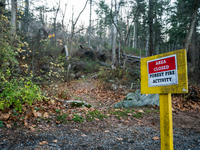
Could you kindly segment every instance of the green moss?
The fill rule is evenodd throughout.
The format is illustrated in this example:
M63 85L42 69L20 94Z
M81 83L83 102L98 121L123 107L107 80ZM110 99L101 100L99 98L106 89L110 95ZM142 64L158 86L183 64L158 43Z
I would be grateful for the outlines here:
M76 114L74 114L74 118L72 120L75 122L83 122L84 120L84 118L83 117Z
M65 114L61 115L58 115L56 119L58 120L56 121L60 121L62 123L67 123L66 117L68 116Z
M144 117L143 116L143 114L139 112L135 114L134 113L133 117L140 118Z

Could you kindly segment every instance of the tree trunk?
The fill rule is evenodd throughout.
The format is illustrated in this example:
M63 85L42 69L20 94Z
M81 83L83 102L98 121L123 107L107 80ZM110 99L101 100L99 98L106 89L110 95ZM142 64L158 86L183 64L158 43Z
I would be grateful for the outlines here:
M113 26L111 22L110 36L110 47L112 45L113 37Z
M193 74L194 78L194 79L198 79L198 71L195 70L198 70L198 59L199 61L198 54L197 39L198 39L197 36L196 30L197 24L196 22L194 29L191 43L191 54L192 58L191 56L192 60L192 65L194 68Z
M149 56L152 56L153 54L153 0L149 0L149 11L148 16L149 30L149 48L148 53L149 51Z
M149 33L146 37L146 46L145 50L146 50L145 56L147 57L148 56L149 44Z
M57 48L57 27L56 23L58 12L60 9L60 0L59 0L58 7L56 11L56 12L54 20L54 27L55 41L55 45Z
M134 25L134 47L136 50L138 43L138 35L137 31L138 21L137 17L136 17Z
M92 8L92 0L90 0L90 14L89 27L89 40L88 44L89 44L88 46L90 47L90 43L91 33L91 22Z
M72 50L72 41L74 36L74 32L76 24L77 23L80 16L85 9L87 4L88 0L87 0L84 7L79 14L74 23L74 20L73 22L74 11L74 7L72 7L72 22L71 33L71 37L70 40L71 38L69 49L69 54L71 54Z
M11 3L11 33L10 31L11 35L12 36L16 34L17 22L17 0L12 0Z
M190 41L192 36L195 25L195 24L197 17L197 13L199 6L199 2L200 4L199 0L195 0L194 6L193 9L192 19L190 24L189 31L186 38L185 43L185 47L184 47L187 51L188 53L189 45Z
M28 17L29 13L29 0L25 0L25 16L24 27L24 31L26 35L28 32L28 23L29 17L28 19L29 15Z
M117 8L117 4L116 0L115 1L115 10L114 23L113 38L112 52L112 66L115 67L113 65L115 65L116 59L116 47L117 41L116 43L117 35L117 26L116 28L117 24L117 21L118 15L120 8L120 3L123 1L121 0L119 4L118 9Z
M112 50L112 65L115 65L116 59L116 42L117 34L117 30L116 26L114 26L113 33L113 37ZM114 19L114 23L117 24L117 16L115 15Z
M2 15L5 9L5 0L1 0L0 3L0 15Z

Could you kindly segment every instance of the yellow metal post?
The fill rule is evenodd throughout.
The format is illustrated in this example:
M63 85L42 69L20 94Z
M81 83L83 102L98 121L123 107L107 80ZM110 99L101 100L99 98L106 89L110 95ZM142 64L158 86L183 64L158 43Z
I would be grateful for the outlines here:
M173 150L173 132L172 115L172 110L171 97L171 93L167 93L169 94L159 94L160 108L160 128L161 144L161 150Z

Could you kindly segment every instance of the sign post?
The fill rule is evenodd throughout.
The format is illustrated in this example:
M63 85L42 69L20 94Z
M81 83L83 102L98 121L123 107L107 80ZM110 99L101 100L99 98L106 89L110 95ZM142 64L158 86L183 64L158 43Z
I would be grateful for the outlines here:
M173 131L172 114L171 93L186 93L188 92L188 88L187 65L186 52L185 48L180 50L174 51L141 59L141 94L159 94L160 112L160 128L161 150L173 150Z

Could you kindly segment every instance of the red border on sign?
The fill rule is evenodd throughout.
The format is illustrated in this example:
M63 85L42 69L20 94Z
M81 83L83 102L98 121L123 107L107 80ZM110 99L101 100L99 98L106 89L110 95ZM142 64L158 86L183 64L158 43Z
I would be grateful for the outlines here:
M176 69L176 60L175 56L170 56L172 57L163 58L155 60L148 62L148 68L149 74L161 72L165 71L174 70Z

